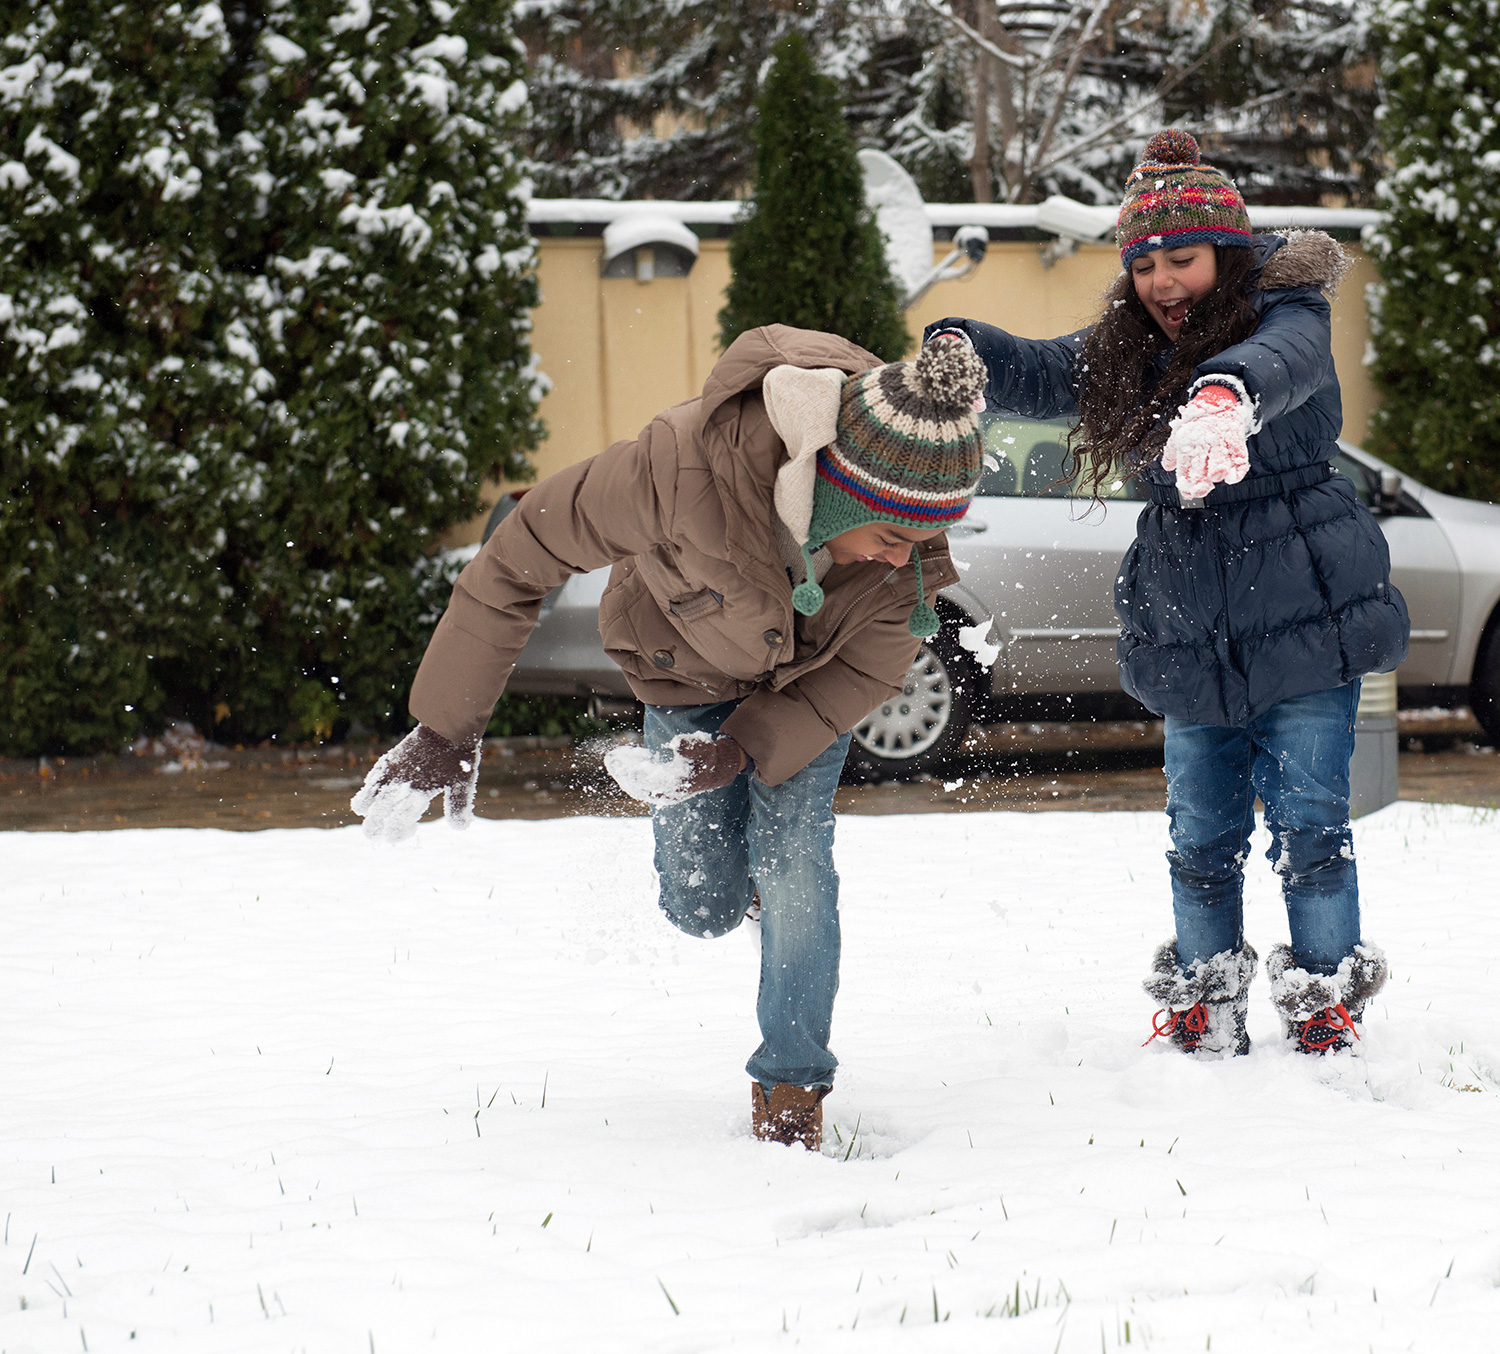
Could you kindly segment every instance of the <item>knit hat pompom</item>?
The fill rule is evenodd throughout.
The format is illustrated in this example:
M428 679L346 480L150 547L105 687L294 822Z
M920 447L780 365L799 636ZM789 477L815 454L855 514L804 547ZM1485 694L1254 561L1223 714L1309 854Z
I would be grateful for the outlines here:
M1200 163L1200 149L1193 135L1179 129L1166 129L1153 135L1146 144L1143 157L1144 162L1156 165L1179 165L1190 166Z
M914 374L919 385L935 408L959 415L971 409L985 386L987 373L984 364L970 344L951 338L940 338L923 347L914 365Z

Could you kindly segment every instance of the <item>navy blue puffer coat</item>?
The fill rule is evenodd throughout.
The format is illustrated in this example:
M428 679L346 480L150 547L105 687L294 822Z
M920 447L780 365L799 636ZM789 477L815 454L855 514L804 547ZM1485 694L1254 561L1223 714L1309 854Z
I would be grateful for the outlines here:
M1253 301L1261 317L1254 335L1199 365L1196 377L1228 373L1240 379L1255 402L1261 429L1248 440L1250 471L1240 484L1215 486L1202 509L1180 509L1173 475L1154 462L1141 473L1151 495L1117 579L1114 602L1121 626L1119 669L1123 688L1153 712L1203 724L1244 726L1276 703L1393 668L1405 657L1410 630L1405 601L1389 581L1389 553L1383 534L1348 479L1329 470L1342 420L1340 393L1330 349L1330 306L1321 289L1336 280L1342 255L1332 240L1317 231L1256 238L1258 269ZM987 404L1025 416L1056 417L1076 413L1076 368L1084 332L1048 341L1023 340L980 322L948 318L928 328L966 331L988 368Z

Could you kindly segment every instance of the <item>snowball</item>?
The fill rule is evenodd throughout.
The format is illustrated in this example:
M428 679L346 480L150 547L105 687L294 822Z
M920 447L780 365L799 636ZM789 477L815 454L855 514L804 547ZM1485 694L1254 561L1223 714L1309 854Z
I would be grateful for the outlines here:
M959 645L973 655L982 667L989 668L993 666L1000 656L1000 647L987 639L993 625L993 618L988 618L979 624L959 629Z
M655 750L629 745L613 748L604 757L605 768L623 791L637 801L655 805L671 805L692 797L684 788L693 771L693 764L678 751L689 742L712 742L712 735L705 733L678 734L664 748Z

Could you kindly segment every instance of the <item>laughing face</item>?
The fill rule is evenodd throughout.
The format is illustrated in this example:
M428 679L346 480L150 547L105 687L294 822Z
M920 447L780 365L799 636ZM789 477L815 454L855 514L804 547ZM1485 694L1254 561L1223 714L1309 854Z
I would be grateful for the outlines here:
M1200 243L1154 250L1133 260L1130 268L1137 296L1170 341L1176 341L1188 311L1213 288L1217 280L1217 257L1213 244Z

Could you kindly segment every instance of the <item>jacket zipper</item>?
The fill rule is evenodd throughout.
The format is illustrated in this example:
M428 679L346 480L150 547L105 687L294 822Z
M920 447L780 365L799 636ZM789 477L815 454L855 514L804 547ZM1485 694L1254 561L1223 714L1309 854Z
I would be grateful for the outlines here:
M880 588L889 585L900 571L893 567L874 584L848 603L838 617L830 634L830 641L851 612L861 602Z
M898 568L892 567L873 585L861 593L846 606L837 619L830 635L830 641L844 621L856 606L866 598L871 595L881 587L891 585L900 571Z
M835 623L834 633L838 628L857 605L880 587L890 585L901 570L892 566L881 578L877 583L860 594L846 606ZM930 561L924 560L924 565Z

